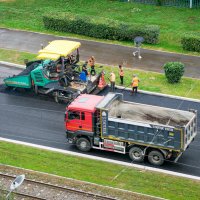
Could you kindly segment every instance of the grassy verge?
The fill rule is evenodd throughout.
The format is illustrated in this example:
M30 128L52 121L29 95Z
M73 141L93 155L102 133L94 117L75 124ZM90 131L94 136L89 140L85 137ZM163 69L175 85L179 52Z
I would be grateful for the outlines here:
M37 59L36 58L36 55L34 54L29 53L25 52L21 52L13 50L0 49L0 60L19 64L24 64L24 59L33 60Z
M182 199L195 200L200 198L199 189L200 191L200 182L183 178L179 178L163 174L155 173L147 171L143 171L137 170L133 168L124 167L119 165L113 164L67 155L41 150L20 145L13 144L4 142L0 142L0 150L1 152L0 163L5 164L16 166L39 171L45 172L62 176L86 181L109 186L125 189L132 191L139 192L156 196L172 199Z
M200 85L200 80L196 79L186 78L182 78L181 82L177 84L169 84L163 74L146 71L133 70L131 69L126 68L125 71L124 83L124 87L130 87L132 76L132 74L137 74L140 79L140 84L139 89L148 91L155 92L180 96L191 98L200 99L200 95L199 91ZM28 53L10 50L0 49L0 60L2 60L15 63L23 64L24 60L24 58L29 58L27 59L32 60L36 59L36 55ZM116 76L116 82L119 86L120 82L120 81L117 67L106 66L105 65L103 69L104 69L106 73L106 78L107 82L108 80L109 75L112 70L115 72ZM97 71L98 71L102 70L97 67Z
M180 42L180 36L185 32L193 31L194 32L198 32L200 28L199 19L200 21L199 9L178 8L168 7L163 7L133 3L125 3L118 1L100 0L72 0L68 1L54 0L48 0L38 1L34 0L30 1L22 0L16 0L14 1L6 0L0 2L1 20L0 26L3 27L13 28L29 30L43 32L47 32L43 26L42 19L42 15L51 12L65 12L78 13L83 16L89 15L90 16L99 16L111 19L128 22L132 22L140 24L153 24L161 26L160 44L156 45L145 45L146 48L150 48L185 53L189 53L182 50ZM86 37L70 34L58 33L67 36L71 36L75 37L88 38ZM132 43L126 42L120 42L121 44L132 45ZM59 34L56 32L48 32L48 33Z

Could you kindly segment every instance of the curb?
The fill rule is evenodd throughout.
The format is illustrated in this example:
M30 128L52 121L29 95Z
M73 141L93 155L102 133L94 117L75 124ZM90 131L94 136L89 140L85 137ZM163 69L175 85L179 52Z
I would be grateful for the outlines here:
M10 67L20 68L21 69L25 69L26 67L27 66L23 65L7 62L3 61L0 61L0 64Z
M200 100L191 98L184 97L172 95L164 94L160 93L152 92L141 90L139 90L138 93L147 94L157 96L165 97L170 98L177 99L185 101L186 99L186 101L190 101L200 103ZM27 68L26 67L25 65L16 64L8 62L2 61L0 61L0 64L7 66L12 67L23 69ZM116 86L116 88L124 90L131 91L131 88L127 88L122 86Z
M11 143L23 145L40 149L51 151L59 153L66 154L74 156L77 156L89 159L101 161L114 164L122 165L122 166L134 168L139 169L146 170L154 172L166 174L179 177L191 179L195 180L200 181L200 177L186 174L181 173L177 172L170 171L168 170L151 167L141 165L130 162L131 163L115 160L113 160L106 158L95 156L84 154L66 150L54 148L36 144L34 144L26 142L0 137L0 141L10 142Z
M142 90L138 90L138 93L147 94L157 96L165 97L170 98L177 99L185 101L186 99L186 101L190 101L200 103L200 100L191 98L184 97L172 95L165 94L153 92L146 91ZM126 90L131 91L131 88L127 88L120 86L116 86L116 88L121 89L122 89Z

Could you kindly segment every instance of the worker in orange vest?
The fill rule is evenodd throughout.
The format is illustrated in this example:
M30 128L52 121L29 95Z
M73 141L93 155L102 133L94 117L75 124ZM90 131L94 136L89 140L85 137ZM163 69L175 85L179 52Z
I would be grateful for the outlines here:
M119 74L121 82L121 85L123 85L124 71L122 65L119 65Z
M132 84L132 91L131 95L133 95L134 92L137 93L137 89L140 81L137 76L138 75L133 75Z
M113 71L110 73L110 78L109 78L111 86L111 92L114 92L115 90L115 75Z

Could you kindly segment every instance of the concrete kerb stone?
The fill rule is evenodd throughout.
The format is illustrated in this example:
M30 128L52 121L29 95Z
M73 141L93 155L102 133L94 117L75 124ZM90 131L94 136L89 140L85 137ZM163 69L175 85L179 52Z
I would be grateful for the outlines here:
M25 69L26 67L27 66L23 65L7 62L3 61L0 61L0 65L5 65L5 66L18 68Z
M195 99L184 97L171 95L159 93L146 91L140 90L138 90L138 93L140 93L152 95L165 97L177 99L182 100L192 101L195 102L200 103L200 100L196 99ZM116 88L120 89L124 89L124 87L122 86L116 86ZM130 88L125 88L125 90L129 91L133 90Z
M184 97L171 95L159 93L146 91L142 90L138 90L138 93L148 94L151 95L164 97L176 99L190 101L200 103L200 100L196 99L195 99ZM116 86L116 88L128 91L129 91L133 90L130 88L126 88L122 86Z
M172 95L164 94L160 93L152 92L141 90L139 90L138 93L140 93L152 95L165 97L184 100L189 101L200 103L200 100L191 98L184 97ZM2 61L0 61L0 64L12 67L24 69L27 68L25 67L27 66L18 64ZM131 91L131 88L127 88L122 86L116 86L116 88L120 89L124 90L123 89L127 91Z

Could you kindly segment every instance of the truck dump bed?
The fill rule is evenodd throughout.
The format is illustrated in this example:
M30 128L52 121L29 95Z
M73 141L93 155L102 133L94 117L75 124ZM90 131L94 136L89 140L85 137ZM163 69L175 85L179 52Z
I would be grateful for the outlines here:
M118 101L118 100L114 102L109 106L109 113L108 113L110 117L120 118L126 120L131 120L140 122L145 123L151 123L164 126L178 126L176 125L182 126L186 126L193 117L194 113L189 112L180 110L175 110L164 108L147 105L134 103L131 103L123 101Z
M197 133L197 121L196 113L194 112L185 111L160 107L142 104L127 102L122 100L123 96L120 94L109 93L96 107L100 110L102 123L101 132L103 138L111 138L113 139L139 143L144 145L157 146L176 150L180 150L184 151L196 135Z

